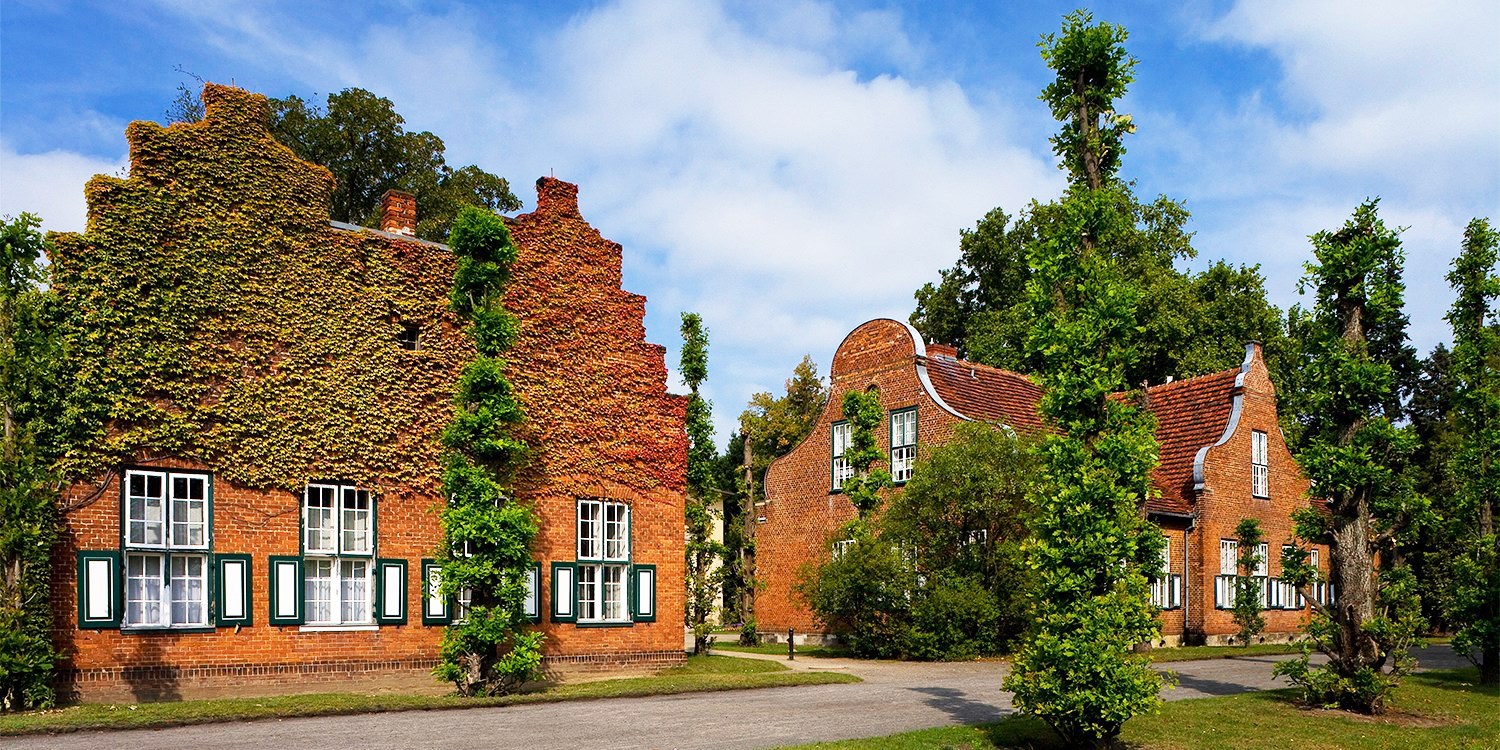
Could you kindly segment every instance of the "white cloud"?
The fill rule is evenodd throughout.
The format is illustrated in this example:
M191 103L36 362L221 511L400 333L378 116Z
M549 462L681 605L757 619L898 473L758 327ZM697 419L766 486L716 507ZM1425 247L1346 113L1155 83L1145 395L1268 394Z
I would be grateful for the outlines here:
M0 215L15 216L22 212L30 212L42 217L44 230L77 232L84 229L87 217L87 206L84 195L84 184L96 174L120 174L125 167L125 159L108 160L68 151L57 150L40 153L18 153L6 140L0 139Z

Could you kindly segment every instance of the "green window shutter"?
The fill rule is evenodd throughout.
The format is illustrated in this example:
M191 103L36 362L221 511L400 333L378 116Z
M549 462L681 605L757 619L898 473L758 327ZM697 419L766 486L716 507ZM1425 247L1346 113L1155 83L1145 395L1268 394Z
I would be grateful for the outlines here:
M376 563L376 590L375 594L377 623L384 625L405 625L407 621L407 561L399 559L379 559Z
M83 629L111 629L120 627L123 611L122 557L120 551L79 551L76 556L77 570L78 628Z
M541 566L539 562L533 561L528 568L526 584L527 588L527 597L524 609L525 614L529 622L536 623L541 621Z
M221 627L248 626L252 624L252 593L251 556L246 554L216 554L213 558L213 578L215 625Z
M577 618L577 567L575 563L563 562L553 562L551 566L551 621L556 622L575 622Z
M274 625L300 625L304 623L303 570L303 560L296 556L268 556L269 574L269 589L268 593L269 613L269 624Z
M448 597L444 597L440 591L440 579L441 565L434 559L424 559L421 561L423 604L422 624L427 626L448 625L451 621L451 603Z
M630 591L630 600L633 619L637 622L654 622L656 618L656 565L634 565L631 570Z

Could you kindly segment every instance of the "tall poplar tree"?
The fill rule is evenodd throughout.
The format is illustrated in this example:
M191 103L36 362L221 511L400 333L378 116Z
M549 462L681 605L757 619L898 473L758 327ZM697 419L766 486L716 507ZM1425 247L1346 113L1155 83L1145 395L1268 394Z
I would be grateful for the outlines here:
M1466 228L1462 250L1447 278L1458 295L1447 316L1453 330L1452 373L1455 379L1454 410L1457 445L1449 470L1456 483L1452 521L1458 546L1455 552L1451 620L1460 627L1454 639L1455 649L1471 657L1479 667L1481 685L1500 685L1500 539L1494 522L1500 513L1500 307L1500 267L1496 266L1500 237L1487 220L1475 219Z
M1079 10L1065 18L1061 35L1044 36L1041 55L1057 76L1041 96L1064 126L1052 142L1071 179L1064 197L1046 212L1053 218L1028 249L1032 273L1025 288L1035 317L1027 340L1028 354L1040 361L1041 413L1052 429L1039 448L1045 466L1033 498L1037 513L1028 561L1037 574L1033 624L1005 682L1019 708L1046 721L1071 746L1106 746L1130 717L1158 709L1162 680L1145 655L1132 653L1133 645L1154 640L1161 630L1149 598L1149 574L1159 569L1164 537L1141 513L1158 455L1152 418L1135 400L1110 398L1126 386L1125 374L1140 356L1133 344L1140 293L1111 257L1106 244L1133 229L1118 175L1124 135L1134 130L1129 117L1113 110L1131 81L1135 60L1124 51L1126 31Z
M458 383L455 417L441 436L448 451L442 485L450 503L442 515L445 547L439 551L442 595L451 597L467 591L469 605L445 631L435 675L454 684L463 696L507 694L534 677L540 664L542 633L527 630L527 577L533 562L531 547L539 526L533 510L515 499L510 484L529 451L514 431L525 416L505 374L501 355L513 345L518 321L501 304L517 252L502 218L489 211L466 205L459 211L450 236L450 246L458 258L449 307L467 323L479 356L465 368Z
M694 654L707 652L713 625L710 621L723 569L715 564L723 557L724 547L712 537L714 514L712 495L717 492L715 477L717 454L713 441L710 403L700 395L700 386L708 377L708 336L698 313L681 314L681 333L684 341L680 359L680 374L691 391L686 416L686 429L689 439L685 517L687 537L685 551L686 624L694 634Z
M1275 673L1287 675L1310 703L1366 713L1381 713L1400 676L1415 665L1408 652L1423 627L1415 581L1394 545L1399 527L1415 497L1404 465L1415 449L1414 432L1393 422L1401 414L1399 366L1416 358L1407 342L1402 275L1403 257L1399 235L1379 220L1375 199L1362 204L1340 230L1318 232L1311 237L1315 261L1307 263L1302 288L1312 290L1316 300L1311 312L1292 310L1303 339L1298 392L1289 394L1299 423L1297 461L1311 482L1311 496L1327 503L1327 514L1308 508L1294 515L1300 539L1330 541L1330 576L1335 594L1333 602L1319 601L1310 586L1318 576L1306 563L1307 550L1299 545L1283 553L1283 579L1296 585L1315 612L1307 630L1313 644L1330 658L1325 668L1311 669L1306 651L1301 659L1279 664Z

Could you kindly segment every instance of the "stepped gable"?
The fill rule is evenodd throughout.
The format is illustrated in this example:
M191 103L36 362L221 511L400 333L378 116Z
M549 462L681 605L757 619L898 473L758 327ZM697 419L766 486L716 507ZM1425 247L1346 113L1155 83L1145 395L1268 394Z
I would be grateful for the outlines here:
M1231 415L1236 381L1242 370L1238 367L1228 370L1150 387L1146 390L1148 407L1158 421L1156 436L1160 449L1160 464L1153 473L1152 482L1161 495L1145 504L1148 512L1190 513L1194 495L1193 461L1200 448L1212 445L1223 435Z
M622 290L622 246L601 236L579 213L576 185L545 176L537 181L537 209L508 222L518 253L504 306L520 315L519 336L507 359L518 364L507 371L526 410L532 445L538 446L527 470L531 480L569 487L582 494L600 494L599 486L622 486L644 495L661 491L684 492L687 439L683 428L687 398L667 393L666 347L645 342L645 297Z
M929 356L926 361L927 369L934 388L942 400L969 419L1000 422L1023 431L1040 431L1044 427L1038 416L1038 405L1042 391L1031 379L1019 373L941 356Z

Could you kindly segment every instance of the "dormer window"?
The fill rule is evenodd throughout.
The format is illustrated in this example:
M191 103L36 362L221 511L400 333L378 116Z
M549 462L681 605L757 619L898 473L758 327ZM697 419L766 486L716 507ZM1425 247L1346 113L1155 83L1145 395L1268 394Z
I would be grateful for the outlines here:
M1269 498L1268 436L1266 432L1257 430L1252 432L1252 496L1259 498Z

